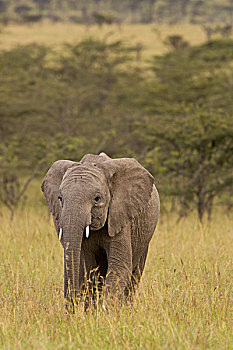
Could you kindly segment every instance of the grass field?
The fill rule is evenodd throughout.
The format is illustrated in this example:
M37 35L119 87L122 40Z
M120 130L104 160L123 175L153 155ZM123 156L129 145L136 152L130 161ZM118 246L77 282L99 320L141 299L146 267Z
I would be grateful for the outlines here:
M167 52L168 48L163 43L165 39L168 35L179 34L192 45L203 43L206 40L204 32L201 26L188 24L168 26L169 25L144 25L140 24L136 25L123 25L121 30L116 26L105 26L101 29L97 26L93 25L87 29L85 26L66 23L68 24L49 24L43 23L30 26L15 25L4 28L0 36L0 49L9 49L19 44L37 43L46 45L54 49L61 49L64 43L74 43L88 37L103 38L108 36L108 40L125 40L133 45L142 44L143 48L142 53L142 58L146 59L156 54L161 54Z
M63 297L63 253L54 231L52 220L48 221L48 214L46 208L42 203L42 196L37 187L35 191L33 207L28 206L25 210L17 212L14 222L10 223L8 213L4 212L1 218L0 237L1 242L0 253L0 349L7 349L213 349L233 349L233 298L232 291L233 275L232 242L233 233L232 218L219 209L214 212L213 220L210 224L206 222L201 225L193 215L176 224L176 214L165 214L161 216L159 226L152 241L144 274L133 307L126 305L121 310L90 312L84 313L81 308L72 316L66 316Z

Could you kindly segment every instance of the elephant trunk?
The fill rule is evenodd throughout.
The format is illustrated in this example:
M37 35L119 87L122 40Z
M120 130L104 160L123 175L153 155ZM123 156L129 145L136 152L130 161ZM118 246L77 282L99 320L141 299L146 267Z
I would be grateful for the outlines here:
M80 288L79 282L80 276L80 263L81 249L84 232L86 226L86 222L78 218L73 220L68 220L69 223L64 224L63 227L64 264L64 297L72 301L75 300Z

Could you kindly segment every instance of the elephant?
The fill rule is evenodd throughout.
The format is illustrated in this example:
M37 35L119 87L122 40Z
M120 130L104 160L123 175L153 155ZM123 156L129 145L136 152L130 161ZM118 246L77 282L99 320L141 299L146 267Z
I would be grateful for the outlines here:
M44 177L41 187L52 215L58 238L64 250L64 297L73 303L82 295L83 291L87 289L88 281L93 280L93 271L98 272L98 281L101 291L104 283L105 292L107 296L117 296L117 300L121 302L134 294L143 272L148 251L148 247L155 230L159 218L160 204L159 196L155 186L153 177L135 158L122 158L112 159L103 152L98 155L90 154L85 155L79 162L68 160L59 160L54 162Z

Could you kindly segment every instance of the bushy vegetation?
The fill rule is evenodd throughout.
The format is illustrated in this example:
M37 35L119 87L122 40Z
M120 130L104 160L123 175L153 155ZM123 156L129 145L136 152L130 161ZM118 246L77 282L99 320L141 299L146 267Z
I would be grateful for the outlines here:
M79 160L85 153L98 153L104 150L112 157L133 156L146 165L155 177L161 194L175 197L180 206L180 218L196 208L200 219L207 213L210 217L213 204L216 199L227 202L231 207L230 199L232 184L232 138L233 134L231 85L232 79L232 40L213 41L200 46L181 48L151 60L150 67L137 65L135 49L120 41L109 43L105 40L88 39L74 45L66 45L63 52L56 53L45 47L37 45L22 46L0 54L0 66L2 77L0 97L1 143L1 180L3 193L1 199L14 197L8 205L13 212L18 205L19 199L16 195L17 191L23 195L30 181L40 171L44 171L55 159L64 158ZM18 181L24 175L25 183Z
M141 128L138 137L147 138L144 142L146 161L152 172L158 176L158 168L162 178L164 190L178 197L181 205L180 217L187 214L196 206L200 220L207 211L210 219L213 202L217 195L221 197L226 190L229 194L232 186L232 176L233 150L232 146L233 128L232 116L233 110L231 85L232 81L232 53L230 49L231 41L217 41L208 43L198 47L192 47L177 51L154 59L151 67L156 77L147 83L148 94L144 102L146 114L145 122L140 121Z

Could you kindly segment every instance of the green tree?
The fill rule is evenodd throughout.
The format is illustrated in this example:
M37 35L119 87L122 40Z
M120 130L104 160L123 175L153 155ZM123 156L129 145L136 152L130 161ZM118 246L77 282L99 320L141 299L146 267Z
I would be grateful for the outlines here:
M133 95L140 79L140 73L131 63L133 57L135 60L135 51L120 42L109 43L89 39L74 45L66 46L64 55L55 55L49 50L39 45L30 45L16 48L10 51L1 53L0 58L0 67L2 74L0 96L0 138L3 146L0 150L0 157L9 159L8 166L3 161L2 166L2 173L3 179L10 167L19 177L25 176L30 177L37 165L41 163L40 170L45 168L53 161L59 158L67 158L78 160L86 153L97 153L106 148L111 155L121 152L125 145L119 135L122 129L124 134L130 125ZM19 180L14 177L15 187L19 188L16 184ZM12 154L9 158L8 151L11 146Z
M216 197L221 197L224 192L232 187L233 183L232 175L233 169L233 147L232 143L233 135L233 128L232 117L221 114L210 114L197 111L195 114L187 115L176 119L172 118L157 118L154 125L148 124L146 132L151 149L148 151L146 161L148 165L152 167L152 171L161 177L167 179L161 183L166 186L167 193L173 196L176 196L180 205L180 218L186 215L192 210L197 209L200 221L206 212L210 220L212 210L213 202Z
M159 181L165 194L177 196L181 205L180 216L186 215L190 210L197 209L201 221L206 211L210 217L213 202L215 198L227 192L232 184L232 139L233 133L232 112L232 94L231 90L232 78L231 66L233 58L231 47L232 40L207 43L201 46L182 49L154 59L152 69L155 75L151 81L146 83L145 91L142 101L144 110L147 115L144 119L144 124L141 120L138 135L141 140L141 157L150 168L153 173L158 175Z

